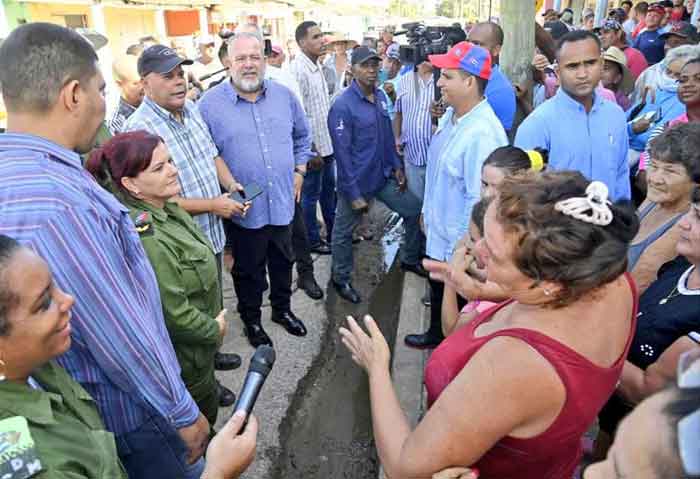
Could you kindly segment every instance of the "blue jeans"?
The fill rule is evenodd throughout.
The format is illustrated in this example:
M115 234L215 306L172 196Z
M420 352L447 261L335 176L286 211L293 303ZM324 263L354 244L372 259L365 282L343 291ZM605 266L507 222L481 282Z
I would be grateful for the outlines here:
M301 202L310 245L314 247L318 246L321 242L316 214L316 204L320 201L322 215L326 226L328 243L332 237L332 231L334 224L336 205L336 167L332 156L326 156L324 160L324 166L319 170L307 172L302 189Z
M387 207L400 215L404 219L405 235L405 244L401 251L401 261L406 264L413 265L419 263L421 256L421 235L419 227L419 218L421 211L421 203L410 191L398 192L398 185L394 178L390 178L385 185L375 196L379 200L385 203ZM352 233L362 213L358 211L354 211L351 207L351 202L343 195L339 193L338 198L335 223L332 238L332 279L337 283L346 283L350 281L353 268L353 256Z
M404 164L408 190L416 196L422 203L424 198L426 175L426 166L417 166L405 161Z
M186 462L188 452L187 447L174 427L158 414L155 414L136 430L116 436L115 440L119 457L130 478L164 477L176 479L192 479L199 478L203 472L205 463L202 458L190 466Z

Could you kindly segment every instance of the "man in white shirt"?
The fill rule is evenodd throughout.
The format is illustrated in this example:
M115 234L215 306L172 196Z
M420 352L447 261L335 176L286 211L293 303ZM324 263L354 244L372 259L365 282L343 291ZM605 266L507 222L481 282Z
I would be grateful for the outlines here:
M200 79L205 76L219 71L223 68L222 64L218 61L215 46L216 42L214 36L208 35L201 35L198 39L199 56L195 60L190 69L195 85L201 90L200 93L207 90L212 82L218 79L218 75L201 80Z

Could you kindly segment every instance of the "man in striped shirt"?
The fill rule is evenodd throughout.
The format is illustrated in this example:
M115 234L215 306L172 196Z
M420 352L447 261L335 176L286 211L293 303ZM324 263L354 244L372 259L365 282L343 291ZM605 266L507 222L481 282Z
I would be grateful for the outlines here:
M138 57L131 55L123 55L116 59L113 64L113 77L121 93L117 107L108 123L108 127L112 136L122 132L125 122L136 110L142 102L144 95L144 91L142 83L137 70L137 63Z
M59 287L76 298L73 314L72 347L57 361L92 395L108 430L115 434L119 457L131 477L199 477L203 466L201 458L210 429L181 380L179 367L165 326L156 279L127 211L82 168L79 153L90 150L105 114L104 83L93 47L76 32L51 24L31 23L15 29L0 48L0 64L16 67L0 69L0 82L8 113L8 133L0 135L0 234L11 236L33 249L46 260Z
M304 109L313 135L313 150L315 157L310 160L307 166L307 175L304 181L301 199L308 236L312 251L321 254L330 254L330 241L335 217L336 199L336 177L332 143L327 123L330 106L330 98L324 74L319 58L323 49L323 33L315 22L305 21L296 28L296 40L302 52L291 62L291 68L301 88ZM326 241L320 237L316 211L319 201L326 228Z
M396 146L398 153L404 155L404 164L408 190L422 201L424 196L426 168L428 151L432 134L432 125L430 111L430 106L435 97L435 90L432 65L427 61L422 63L413 71L402 76L398 84L396 104L395 103L396 116L393 123L396 140Z

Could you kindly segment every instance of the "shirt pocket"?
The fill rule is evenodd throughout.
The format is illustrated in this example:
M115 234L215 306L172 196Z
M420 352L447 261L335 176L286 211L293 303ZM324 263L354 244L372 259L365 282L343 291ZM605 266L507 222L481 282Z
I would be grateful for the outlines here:
M368 145L364 142L372 141L376 141L379 126L374 115L356 115L353 119L355 124L354 135L357 140L358 144L357 146L361 149Z
M215 264L215 259L211 253L201 248L196 248L184 252L181 263L182 278L186 291L188 295L199 294L210 290L218 284L218 270Z

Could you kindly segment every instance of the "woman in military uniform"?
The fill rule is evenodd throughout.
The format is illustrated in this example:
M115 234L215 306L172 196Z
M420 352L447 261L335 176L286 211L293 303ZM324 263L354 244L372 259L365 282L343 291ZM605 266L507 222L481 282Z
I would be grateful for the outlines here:
M61 478L65 477L126 478L126 473L119 463L114 436L106 430L90 395L59 366L51 360L66 352L71 344L70 310L74 302L73 298L54 285L46 263L32 251L22 247L13 239L0 235L0 478L11 472L10 477L32 477L38 460L44 473L38 477ZM9 462L10 457L19 458L26 469L26 476L14 470Z
M46 263L35 253L7 236L0 235L0 477L47 479L127 479L127 475L119 461L114 437L105 427L90 395L53 360L67 351L71 344L71 309L75 300L56 286ZM254 460L258 420L250 415L246 428L242 429L244 416L234 415L209 444L206 455L206 465L201 479L236 479Z
M211 424L215 424L218 408L218 394L214 371L214 355L227 329L222 302L216 261L212 245L187 212L170 199L180 193L177 171L164 144L160 138L144 131L136 131L115 136L92 154L85 167L104 185L109 183L109 188L129 209L157 278L167 328L182 370L181 375L191 395Z

